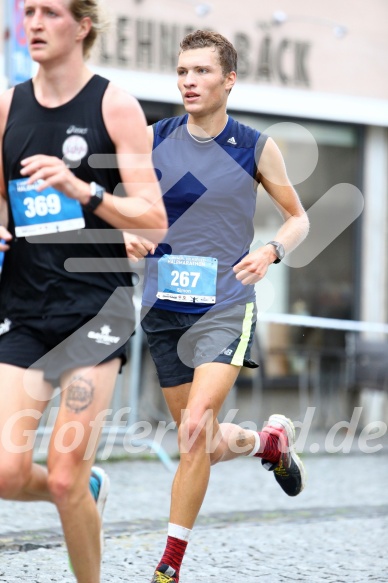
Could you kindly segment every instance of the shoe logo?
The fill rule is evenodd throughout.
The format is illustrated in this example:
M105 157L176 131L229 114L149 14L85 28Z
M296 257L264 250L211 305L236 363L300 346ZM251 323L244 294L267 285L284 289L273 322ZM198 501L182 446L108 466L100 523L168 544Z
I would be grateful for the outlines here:
M0 335L2 335L6 333L10 330L12 322L7 318L6 318L3 323L0 324Z
M73 125L69 127L66 132L68 135L73 134L79 134L83 135L87 134L88 130L88 128L80 128Z
M225 349L220 353L222 354L226 354L224 355L229 356L233 354L233 350L231 349Z
M228 139L227 142L228 143L232 144L233 145L237 145L237 143L234 137L232 137Z
M274 471L279 477L287 478L289 475L285 468L284 468L282 459L281 459Z
M88 334L88 338L96 341L96 343L108 345L116 344L120 341L120 337L112 336L110 335L112 331L108 325L101 326L101 331L99 332L90 331Z

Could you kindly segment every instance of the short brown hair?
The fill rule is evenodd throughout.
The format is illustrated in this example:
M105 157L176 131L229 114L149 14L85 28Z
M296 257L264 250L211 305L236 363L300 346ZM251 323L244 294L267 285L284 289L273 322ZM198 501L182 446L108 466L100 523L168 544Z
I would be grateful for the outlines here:
M70 0L69 9L72 14L74 19L78 22L87 17L91 18L92 26L89 33L83 42L83 52L85 57L89 56L93 46L100 32L107 28L107 22L105 18L103 18L99 4L99 0Z
M181 42L179 54L187 50L209 47L213 47L217 50L224 77L232 71L237 72L237 53L231 42L219 33L212 31L202 30L198 30L185 36Z

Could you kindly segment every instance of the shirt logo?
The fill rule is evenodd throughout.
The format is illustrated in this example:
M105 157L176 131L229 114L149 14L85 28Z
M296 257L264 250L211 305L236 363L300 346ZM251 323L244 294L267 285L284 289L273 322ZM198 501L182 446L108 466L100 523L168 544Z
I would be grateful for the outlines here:
M112 336L110 335L112 331L108 325L104 325L99 332L90 331L88 334L88 338L96 341L96 343L108 345L116 344L120 341L120 337Z
M5 322L0 323L0 335L2 335L6 333L10 330L12 322L7 318L3 321Z
M83 135L87 134L88 130L88 128L80 128L73 125L69 127L66 132L68 134L79 134Z
M87 155L88 149L88 145L84 137L77 135L72 135L67 138L63 144L62 149L63 154L66 159L72 162L78 162Z
M232 137L228 139L227 142L228 143L230 143L232 145L237 145L237 143L234 137Z

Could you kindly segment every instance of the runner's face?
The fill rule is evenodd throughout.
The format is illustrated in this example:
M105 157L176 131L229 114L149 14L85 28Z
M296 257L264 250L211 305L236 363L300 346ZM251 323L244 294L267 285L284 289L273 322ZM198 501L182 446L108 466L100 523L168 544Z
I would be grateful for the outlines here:
M178 79L178 87L181 93L184 106L187 112L194 115L206 115L225 107L229 90L233 86L234 78L234 73L224 77L219 59L217 50L211 47L193 49L182 52L179 56L177 69Z
M26 33L29 49L32 59L39 63L45 62L68 55L75 48L77 39L79 40L80 24L75 21L72 14L69 9L69 0L25 0L24 7L24 26Z

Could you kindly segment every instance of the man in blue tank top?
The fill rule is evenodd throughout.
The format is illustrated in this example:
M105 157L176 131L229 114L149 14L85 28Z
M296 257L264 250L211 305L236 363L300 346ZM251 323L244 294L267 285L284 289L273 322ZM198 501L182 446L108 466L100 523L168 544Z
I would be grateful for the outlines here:
M58 509L72 566L78 583L100 583L101 517L109 486L109 479L102 470L93 466L100 430L107 415L118 372L127 357L127 344L134 327L131 281L121 229L146 230L147 236L158 241L166 232L167 222L159 187L149 154L145 119L137 100L86 68L85 60L101 28L98 0L24 0L23 5L26 36L32 58L39 66L35 78L0 95L0 241L0 250L5 252L0 285L0 497L8 500L53 502ZM49 446L47 468L33 463L32 438L55 387L61 387L61 399ZM123 163L122 157L136 156L136 164Z
M242 366L256 366L249 356L256 320L254 284L264 277L270 265L278 262L307 236L308 220L297 195L288 179L281 154L273 140L233 120L226 112L228 96L236 80L237 56L233 45L220 34L199 30L185 37L181 44L177 70L178 85L186 112L184 116L160 121L149 129L155 167L159 176L169 221L169 233L157 248L146 240L133 237L127 240L128 257L136 260L150 253L146 261L143 300L142 323L168 407L179 428L180 463L173 483L167 545L152 578L153 583L176 583L189 537L205 495L212 464L241 456L258 456L266 469L273 470L276 480L287 495L295 496L303 490L305 479L304 467L294 449L295 433L293 423L282 415L272 415L260 434L230 423L218 423L217 416ZM260 181L282 214L284 223L271 242L251 252L257 186ZM205 574L199 574L199 580L206 580Z

